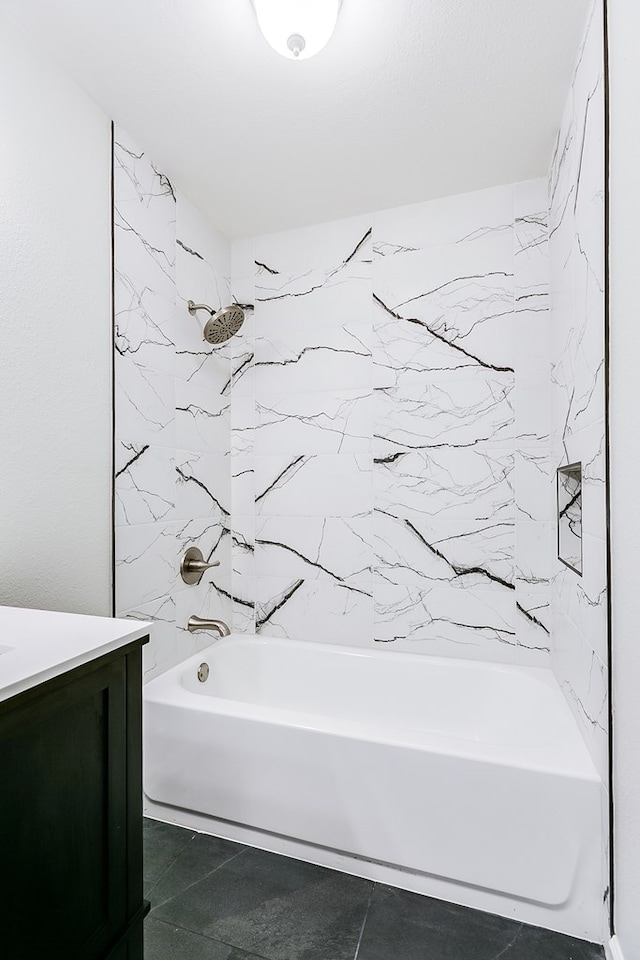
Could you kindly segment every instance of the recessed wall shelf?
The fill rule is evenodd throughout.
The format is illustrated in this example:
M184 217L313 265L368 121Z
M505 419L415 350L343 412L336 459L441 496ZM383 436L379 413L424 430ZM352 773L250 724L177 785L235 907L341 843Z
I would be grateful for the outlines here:
M557 517L558 559L577 574L582 576L582 464L579 462L557 468Z

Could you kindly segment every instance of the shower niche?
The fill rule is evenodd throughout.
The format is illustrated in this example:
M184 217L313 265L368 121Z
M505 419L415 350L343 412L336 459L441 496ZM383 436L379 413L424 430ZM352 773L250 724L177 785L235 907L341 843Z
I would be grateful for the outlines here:
M557 520L558 558L568 567L580 576L582 575L582 463L575 463L557 468Z

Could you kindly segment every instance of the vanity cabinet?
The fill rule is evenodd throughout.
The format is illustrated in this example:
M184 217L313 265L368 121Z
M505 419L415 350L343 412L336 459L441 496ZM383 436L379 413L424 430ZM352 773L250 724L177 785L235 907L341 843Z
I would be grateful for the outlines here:
M143 901L141 743L142 671L141 648L148 638L141 637L0 702L0 818L2 893L0 897L0 955L23 960L143 960L142 922L149 906Z

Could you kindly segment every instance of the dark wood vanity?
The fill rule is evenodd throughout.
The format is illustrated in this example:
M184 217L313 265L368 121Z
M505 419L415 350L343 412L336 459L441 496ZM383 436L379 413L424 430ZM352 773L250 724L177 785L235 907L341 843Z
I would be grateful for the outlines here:
M91 659L0 701L0 812L2 891L0 899L0 953L9 960L143 960L142 922L149 905L143 900L142 855L141 712L142 702L142 646L149 638L141 635Z

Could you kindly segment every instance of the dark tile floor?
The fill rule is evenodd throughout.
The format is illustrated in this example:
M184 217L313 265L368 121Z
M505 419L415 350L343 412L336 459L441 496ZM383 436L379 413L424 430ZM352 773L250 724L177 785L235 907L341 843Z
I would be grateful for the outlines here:
M154 821L145 820L145 895L151 902L151 912L145 923L145 960L394 960L600 960L605 956L601 947L501 918L406 892L362 879Z

